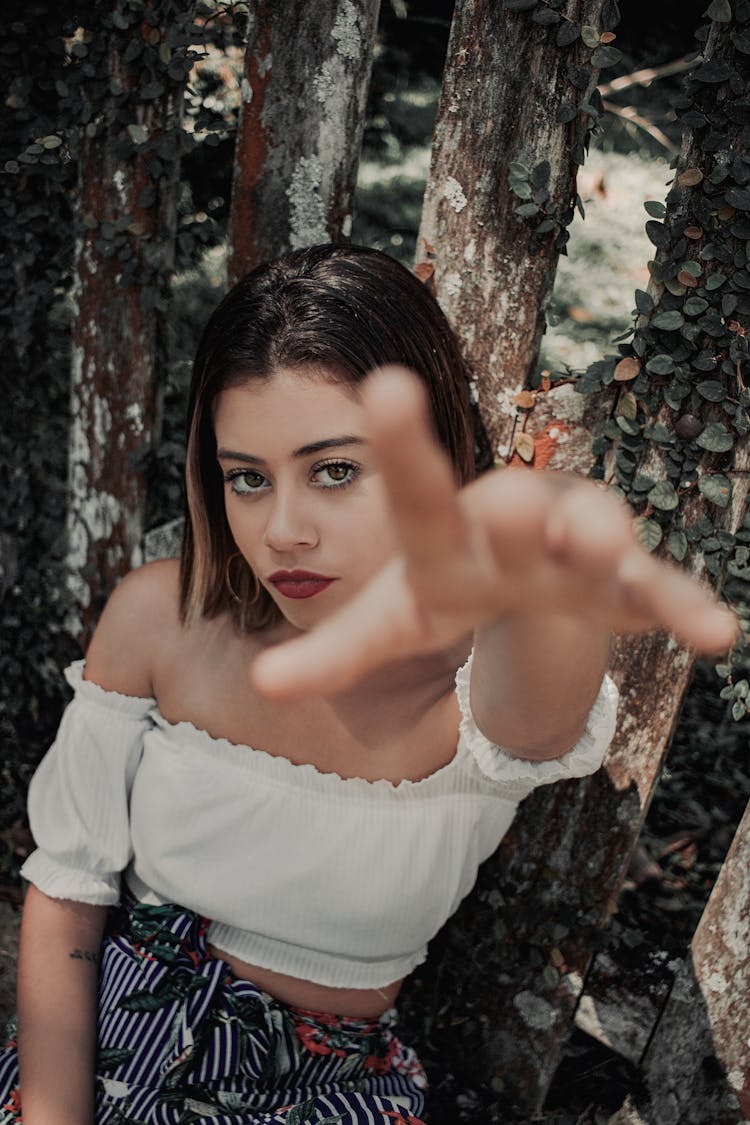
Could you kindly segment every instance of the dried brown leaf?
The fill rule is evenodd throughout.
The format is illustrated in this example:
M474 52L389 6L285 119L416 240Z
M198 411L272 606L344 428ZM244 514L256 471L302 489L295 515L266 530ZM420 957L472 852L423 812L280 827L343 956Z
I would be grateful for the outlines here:
M526 390L521 390L513 399L513 403L519 408L528 410L533 409L536 403L536 397L533 392Z
M690 167L679 174L677 178L677 182L680 186L687 187L691 187L701 183L704 177L702 171L696 167Z
M534 440L532 436L524 432L518 432L514 438L514 449L523 461L530 464L534 458L535 449Z
M640 361L634 357L625 357L616 365L614 373L614 380L618 382L623 382L635 379L640 372L641 368Z

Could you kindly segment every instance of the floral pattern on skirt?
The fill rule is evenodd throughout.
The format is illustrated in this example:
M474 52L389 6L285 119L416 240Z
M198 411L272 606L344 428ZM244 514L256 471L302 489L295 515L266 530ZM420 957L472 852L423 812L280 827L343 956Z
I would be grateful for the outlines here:
M375 1019L353 1019L284 1005L249 982L235 978L226 962L208 955L206 948L207 919L175 905L149 906L127 897L123 906L111 912L111 923L102 946L99 992L98 1052L96 1062L96 1125L358 1125L420 1125L427 1079L415 1052L402 1044L393 1031L397 1016L394 1008ZM0 1051L0 1125L22 1125L15 1041Z

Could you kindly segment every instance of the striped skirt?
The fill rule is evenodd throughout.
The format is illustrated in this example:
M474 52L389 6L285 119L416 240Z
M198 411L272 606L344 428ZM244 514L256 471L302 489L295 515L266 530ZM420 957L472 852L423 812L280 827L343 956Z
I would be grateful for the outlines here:
M227 1125L392 1125L393 1121L421 1125L426 1081L419 1059L394 1035L395 1008L374 1019L339 1017L282 1004L247 981L235 979L227 964L206 952L207 920L178 906L149 906L130 899L112 915L112 923L102 945L99 997L98 1053L96 1063L96 1125L186 1125L192 1123ZM15 1042L0 1051L0 1125L23 1122Z

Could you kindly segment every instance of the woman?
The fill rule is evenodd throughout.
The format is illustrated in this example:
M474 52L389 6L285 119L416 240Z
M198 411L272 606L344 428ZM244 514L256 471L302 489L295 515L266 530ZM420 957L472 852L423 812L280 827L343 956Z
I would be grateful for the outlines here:
M536 785L597 769L612 733L617 692L605 675L610 630L666 626L705 650L728 646L735 635L734 619L688 578L651 559L634 544L626 511L591 483L508 470L472 481L472 436L465 375L454 337L435 302L409 272L376 251L323 245L259 268L231 291L208 323L197 354L189 408L187 467L188 520L182 558L141 567L122 582L109 601L85 661L68 672L77 694L30 789L30 818L39 849L29 858L18 980L20 1090L15 1046L0 1061L0 1121L40 1123L209 1121L229 1124L420 1121L426 1083L417 1059L393 1032L398 988L508 828L518 801Z

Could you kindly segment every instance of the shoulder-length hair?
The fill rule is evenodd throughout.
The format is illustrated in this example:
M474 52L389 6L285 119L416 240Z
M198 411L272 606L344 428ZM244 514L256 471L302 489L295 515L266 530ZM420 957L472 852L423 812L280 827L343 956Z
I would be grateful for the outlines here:
M242 631L265 627L282 616L240 555L225 516L223 476L217 462L212 407L222 390L256 379L270 379L279 368L314 368L329 373L332 380L358 384L376 366L399 363L415 371L427 388L436 435L453 463L458 481L463 484L474 476L474 442L467 373L455 336L435 299L410 271L380 251L363 247L327 244L295 252L256 268L230 290L208 321L197 350L188 405L186 471L187 513L180 569L180 614L186 624L229 610Z

